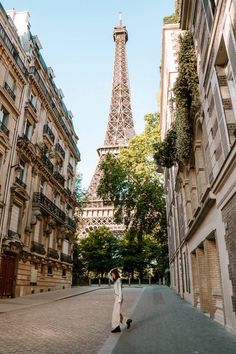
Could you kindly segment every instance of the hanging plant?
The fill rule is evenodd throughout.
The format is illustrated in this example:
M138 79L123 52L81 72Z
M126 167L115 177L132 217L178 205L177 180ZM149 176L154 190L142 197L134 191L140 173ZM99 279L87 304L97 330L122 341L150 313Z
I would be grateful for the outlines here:
M154 145L155 152L154 154L154 158L156 162L157 165L160 166L168 168L173 167L174 163L178 162L177 158L176 147L176 133L174 125L168 131L164 140Z
M192 155L193 133L193 124L194 114L198 106L199 98L198 86L199 84L197 72L197 64L192 34L190 32L186 32L183 37L180 37L180 49L178 59L178 76L174 86L174 92L176 111L175 123L176 137L176 151L177 159L183 163L187 163Z
M173 92L174 96L169 103L171 104L170 109L175 111L175 121L171 128L167 133L165 139L161 142L155 145L155 153L154 157L158 165L169 168L175 164L175 163L184 164L188 163L193 151L192 147L193 143L193 125L194 115L199 105L199 96L198 87L199 83L198 79L196 58L192 35L190 32L186 32L180 39L180 48L178 58L178 76L174 86Z

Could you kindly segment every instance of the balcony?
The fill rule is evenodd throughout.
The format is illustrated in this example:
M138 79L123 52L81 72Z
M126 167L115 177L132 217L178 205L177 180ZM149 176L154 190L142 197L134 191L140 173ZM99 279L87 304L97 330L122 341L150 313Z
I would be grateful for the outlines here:
M56 143L55 148L56 151L61 155L64 160L65 157L65 152L61 145L58 143Z
M55 171L53 175L54 177L63 188L64 186L65 180L63 176L57 171Z
M72 229L73 229L74 232L76 229L76 224L75 220L74 220L67 216L66 219L66 221L65 221L68 226Z
M38 192L35 192L33 195L33 206L39 206L47 212L52 215L61 222L64 223L65 223L66 217L65 213L59 208L48 198L42 193Z
M31 243L31 252L37 253L41 255L45 255L46 253L45 247L41 244L37 242L33 241Z
M23 181L23 180L17 177L16 179L16 183L25 189L26 189L26 185Z
M10 39L6 33L1 23L0 26L0 37L3 42L8 49L14 59L21 71L23 75L27 78L28 74L28 72L23 62L20 57L18 52L15 47L12 43Z
M59 259L59 256L58 251L52 248L48 248L47 256L50 258L57 259Z
M43 134L47 136L51 141L53 143L54 143L55 137L51 129L48 125L49 124L45 124L43 128Z
M53 165L49 159L46 155L42 154L41 158L44 165L48 170L49 172L53 173Z
M4 88L12 99L14 102L16 97L16 96L12 89L11 88L7 83L8 82L5 82L4 87Z
M69 255L67 255L63 253L61 253L61 261L64 262L69 263L73 263L72 257Z
M0 123L0 129L8 138L9 136L9 131L7 127L1 122Z

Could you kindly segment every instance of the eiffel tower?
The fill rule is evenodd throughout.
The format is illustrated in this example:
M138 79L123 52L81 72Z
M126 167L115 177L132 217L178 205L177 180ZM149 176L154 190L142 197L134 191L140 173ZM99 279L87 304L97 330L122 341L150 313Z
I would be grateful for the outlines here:
M101 226L106 226L110 228L113 233L119 235L124 231L124 225L115 223L114 218L114 207L110 205L108 206L103 203L102 199L98 197L97 190L101 174L99 166L101 160L105 154L110 153L114 155L118 154L120 149L127 146L129 141L135 134L131 108L129 82L126 55L126 43L128 40L128 33L126 27L122 23L121 15L120 13L119 25L114 28L113 36L115 44L115 55L111 102L107 129L103 146L97 149L99 160L87 192L86 199L86 207L83 211L82 218L81 227L79 231L80 236L84 236L89 232Z

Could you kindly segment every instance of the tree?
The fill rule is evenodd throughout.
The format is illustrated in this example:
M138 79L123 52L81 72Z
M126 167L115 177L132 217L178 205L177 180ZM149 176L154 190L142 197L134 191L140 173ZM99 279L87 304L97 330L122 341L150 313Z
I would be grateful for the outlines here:
M117 157L110 154L106 155L100 165L102 175L98 189L98 193L103 199L105 203L112 203L115 208L115 218L117 223L124 223L129 233L130 242L137 238L137 250L136 255L140 258L143 252L144 245L143 240L144 235L152 235L156 237L166 237L166 225L165 202L163 184L163 177L157 172L155 162L153 157L154 151L154 146L160 139L159 114L147 114L145 118L146 123L144 132L131 140L127 148L122 149ZM145 262L139 262L139 270L140 276L142 276Z
M103 278L104 274L108 272L112 268L118 265L119 261L118 250L118 240L107 227L100 227L90 232L86 238L82 239L79 243L79 250L81 257L82 261L85 265L88 272L95 272L96 276L101 275L101 278Z

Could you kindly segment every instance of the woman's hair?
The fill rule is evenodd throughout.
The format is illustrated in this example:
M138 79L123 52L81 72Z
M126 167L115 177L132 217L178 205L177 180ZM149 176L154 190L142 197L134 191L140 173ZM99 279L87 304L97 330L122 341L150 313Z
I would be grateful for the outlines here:
M116 281L119 277L120 278L119 272L118 272L117 268L115 268L110 272L112 273L115 275L115 279Z

